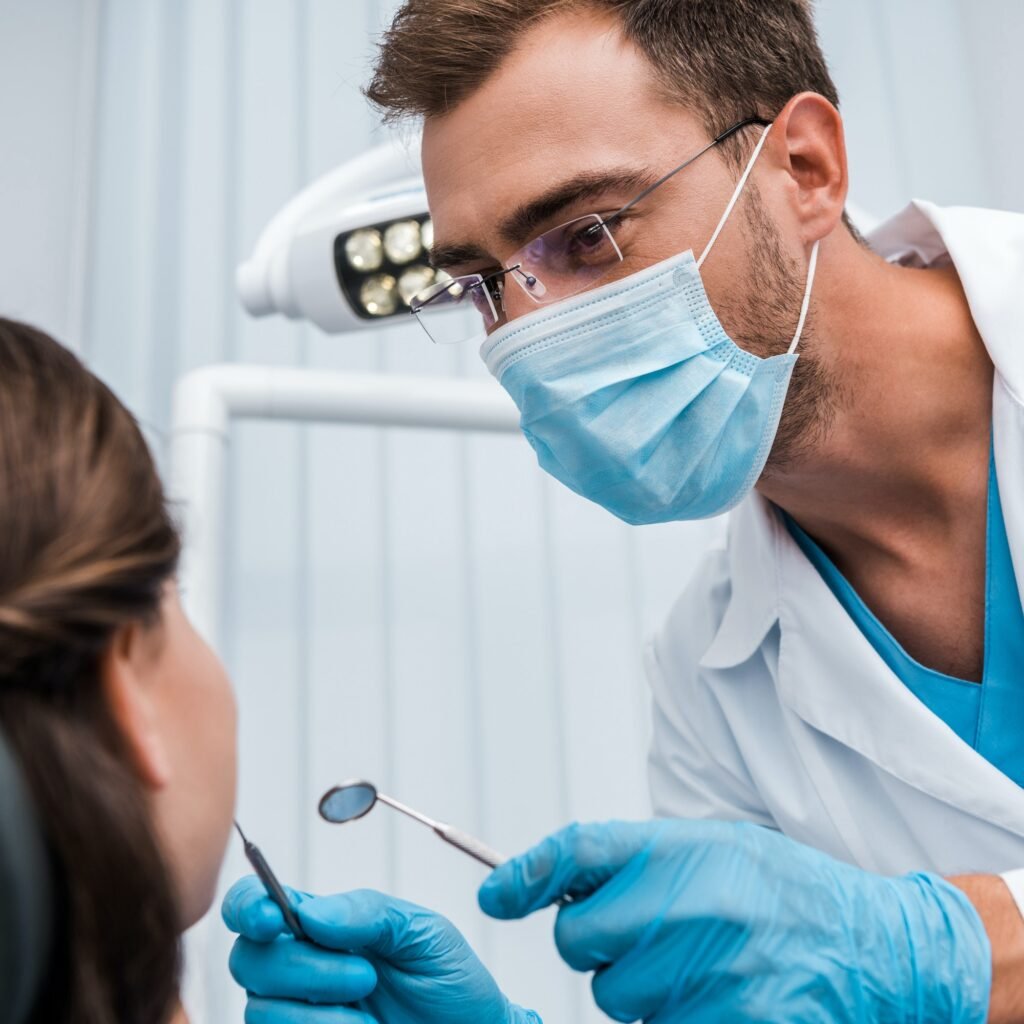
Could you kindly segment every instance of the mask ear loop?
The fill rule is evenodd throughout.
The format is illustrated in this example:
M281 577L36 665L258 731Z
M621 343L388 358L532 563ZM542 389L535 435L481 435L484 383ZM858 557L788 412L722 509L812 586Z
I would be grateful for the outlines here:
M809 264L807 282L799 319L795 335L787 354L791 356L795 353L801 339L806 324L816 271L820 244L820 240L815 242L812 248Z
M744 189L767 139L772 126L770 124L764 131L739 182L727 207L703 253L697 261L698 270L702 267L730 217Z
M724 228L741 196L768 137L772 125L768 125L759 140L744 172L739 181L731 199L711 238L697 262L698 270L702 267ZM812 249L809 264L807 282L797 328L787 354L791 355L795 353L801 339L809 313L809 309L816 272L820 241L816 241Z

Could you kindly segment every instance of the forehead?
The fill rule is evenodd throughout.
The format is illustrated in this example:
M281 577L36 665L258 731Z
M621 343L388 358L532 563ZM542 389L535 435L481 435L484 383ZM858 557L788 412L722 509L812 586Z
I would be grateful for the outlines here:
M584 13L549 18L525 33L517 48L484 84L448 114L429 119L424 127L423 168L430 205L439 239L480 241L499 209L504 212L579 173L607 168L658 167L683 157L701 138L700 123L693 113L666 100L645 56L623 36L615 18Z

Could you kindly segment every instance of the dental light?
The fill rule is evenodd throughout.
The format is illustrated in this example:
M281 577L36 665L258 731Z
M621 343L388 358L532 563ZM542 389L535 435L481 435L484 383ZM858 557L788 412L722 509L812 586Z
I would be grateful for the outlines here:
M426 260L434 237L419 169L419 138L407 143L393 140L365 153L322 177L289 202L266 226L251 256L237 269L236 284L244 307L253 317L279 313L293 319L308 319L330 334L384 326L390 319L408 313L412 297L439 279Z

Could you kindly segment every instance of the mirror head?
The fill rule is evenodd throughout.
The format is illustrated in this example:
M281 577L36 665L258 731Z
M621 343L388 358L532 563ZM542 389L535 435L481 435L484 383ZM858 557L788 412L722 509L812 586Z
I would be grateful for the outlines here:
M341 784L327 791L321 799L319 805L319 812L322 818L331 823L343 823L363 817L372 809L377 800L377 789L370 783L363 780L352 780Z

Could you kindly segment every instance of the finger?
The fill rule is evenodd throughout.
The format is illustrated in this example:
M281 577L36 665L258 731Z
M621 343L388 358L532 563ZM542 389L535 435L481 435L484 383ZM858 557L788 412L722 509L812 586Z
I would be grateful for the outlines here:
M654 885L650 869L650 846L631 858L613 877L587 898L571 903L560 910L555 923L554 938L559 953L570 967L581 972L595 971L610 964L616 964L645 942L643 936L659 926L666 907L672 907L679 916L689 901L684 898L688 877L684 872L662 873Z
M269 1000L251 996L248 1002L245 1013L245 1024L378 1024L375 1018L369 1014L351 1007L330 1007L312 1006L299 1002L292 1002L281 1000Z
M732 896L719 892L713 902L720 910L709 907L703 885L693 886L693 878L684 871L676 871L649 890L645 885L646 858L638 857L595 895L584 903L566 908L559 915L555 931L556 944L565 960L578 970L596 971L591 985L597 1005L613 1020L652 1020L674 992L673 1000L681 1000L692 991L694 998L713 1000L709 992L728 984L729 966L735 963L749 943L751 923L742 915L723 914ZM670 915L671 941L665 941L666 915ZM732 1019L724 1011L721 1019Z
M279 908L268 895L262 882L255 875L245 877L234 884L226 895L222 904L222 919L230 930L258 942L271 942L280 935L290 934ZM309 898L307 894L285 888L294 907Z
M660 822L625 823L613 822L604 824L572 825L549 837L525 853L499 866L482 885L478 897L481 909L490 916L500 919L520 918L552 904L567 895L580 899L593 893L643 849L662 826Z
M250 993L258 996L300 1000L308 1003L335 1004L353 1003L365 998L373 992L377 983L377 974L372 964L360 957L327 950L289 938L281 938L271 943L256 942L240 937L235 943L229 959L229 968L236 981Z
M679 965L671 963L664 964L662 970L653 974L646 969L646 965L634 962L627 965L616 964L599 970L593 975L591 985L595 1004L612 1020L623 1022L652 1019L665 1004Z
M331 949L340 949L376 956L398 966L405 966L425 960L442 958L464 943L461 936L445 918L417 905L371 890L360 890L347 893L311 899L302 905L298 912L302 926L310 940Z

